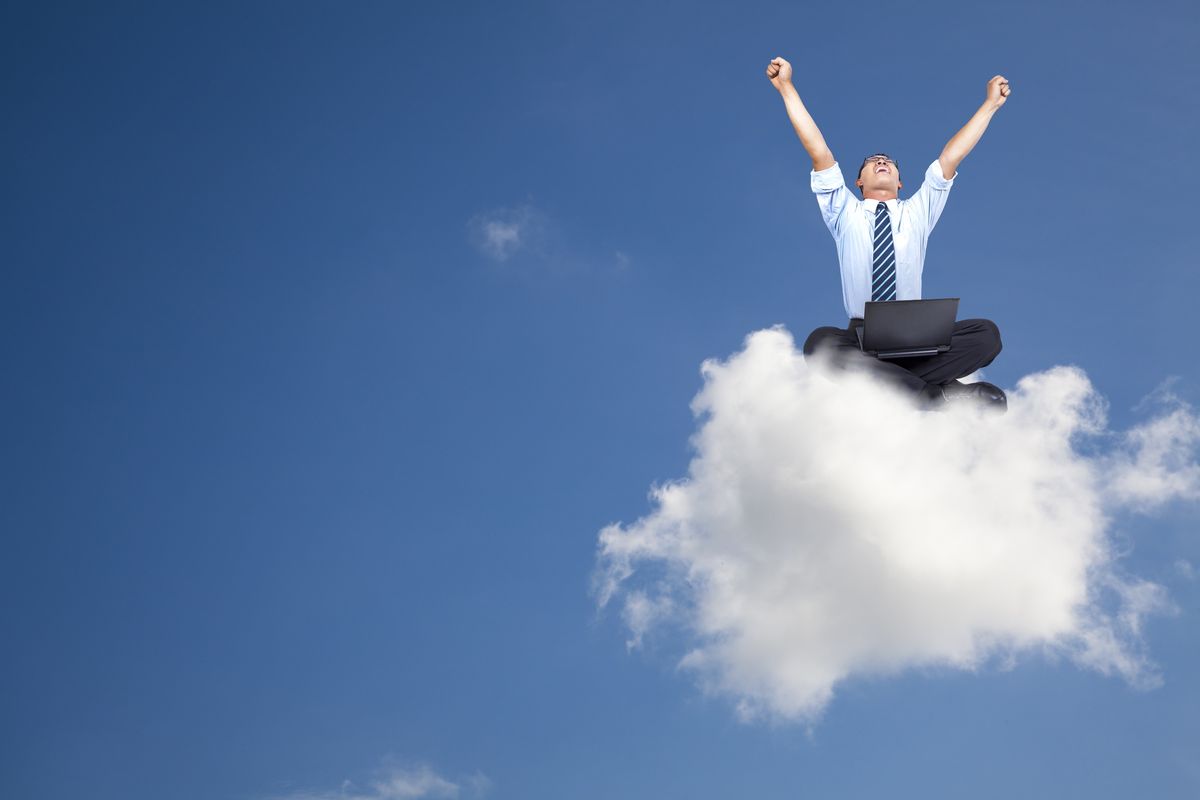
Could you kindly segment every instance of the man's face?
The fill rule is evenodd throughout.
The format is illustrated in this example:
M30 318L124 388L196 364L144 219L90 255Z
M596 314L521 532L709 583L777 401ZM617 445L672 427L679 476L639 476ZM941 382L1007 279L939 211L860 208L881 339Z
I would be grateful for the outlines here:
M868 158L866 162L861 169L856 184L863 193L874 190L882 191L891 196L896 197L903 184L899 179L899 171L898 166L894 161L884 154L878 154Z

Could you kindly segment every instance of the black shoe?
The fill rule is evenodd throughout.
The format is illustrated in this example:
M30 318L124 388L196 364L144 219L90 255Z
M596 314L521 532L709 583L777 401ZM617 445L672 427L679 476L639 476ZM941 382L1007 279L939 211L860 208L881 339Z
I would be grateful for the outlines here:
M1007 399L1003 390L993 384L986 382L980 382L965 384L956 380L942 386L942 392L947 406L965 402L977 403L991 410L1003 413L1007 411Z

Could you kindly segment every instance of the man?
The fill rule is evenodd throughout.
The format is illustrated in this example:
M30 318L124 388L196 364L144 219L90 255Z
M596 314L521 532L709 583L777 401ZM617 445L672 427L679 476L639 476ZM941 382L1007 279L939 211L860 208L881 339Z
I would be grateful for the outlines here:
M936 356L887 361L872 357L861 351L855 329L861 325L866 301L920 299L923 264L928 238L941 214L961 161L975 147L996 111L1005 103L1011 91L1007 80L998 75L988 81L986 101L926 170L921 188L907 201L897 198L902 184L898 162L883 153L865 158L855 181L862 199L854 198L847 188L839 166L792 84L792 66L778 56L770 62L765 73L783 98L791 123L813 162L811 185L825 222L837 244L845 308L851 322L848 328L820 327L805 342L804 355L822 354L844 367L861 367L890 383L911 391L923 406L942 407L947 401L967 398L1002 407L1007 404L1002 391L988 383L963 384L957 380L991 363L1002 348L998 328L989 319L956 321L949 351Z

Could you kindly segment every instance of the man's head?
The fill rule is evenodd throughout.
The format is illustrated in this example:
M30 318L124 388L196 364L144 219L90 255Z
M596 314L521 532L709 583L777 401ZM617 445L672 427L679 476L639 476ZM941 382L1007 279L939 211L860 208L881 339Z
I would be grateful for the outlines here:
M899 164L885 154L879 153L864 159L856 183L863 197L881 200L885 200L898 197L898 191L903 185L899 178Z

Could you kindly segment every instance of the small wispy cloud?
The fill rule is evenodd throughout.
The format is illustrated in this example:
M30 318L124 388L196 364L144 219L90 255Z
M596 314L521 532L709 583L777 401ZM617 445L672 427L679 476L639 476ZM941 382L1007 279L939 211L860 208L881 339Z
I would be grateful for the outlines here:
M502 265L511 273L532 275L559 274L574 275L590 273L597 274L625 273L632 268L633 257L626 250L593 247L586 242L586 237L564 230L562 223L543 210L528 202L516 205L496 208L474 215L467 223L468 237L475 249L489 260Z
M678 661L708 691L731 698L743 718L762 716L812 722L825 710L841 681L937 665L972 670L989 663L1007 665L1023 654L1061 654L1084 666L1147 688L1160 681L1141 638L1145 616L1171 610L1163 586L1125 574L1113 536L1115 516L1200 497L1200 418L1179 402L1123 434L1108 430L1105 403L1080 369L1060 367L1024 377L1010 394L1009 414L997 417L969 408L927 413L861 375L838 375L836 380L797 351L790 334L779 328L753 333L734 357L703 364L704 387L692 403L699 422L687 477L653 489L654 510L632 524L613 524L600 531L596 588L599 605L620 602L632 649L663 625L679 630L687 643Z
M1191 581L1196 579L1196 569L1191 562L1183 558L1179 558L1174 563L1176 573L1182 578L1186 580Z
M498 208L474 216L467 224L473 243L482 254L497 262L505 262L522 252L536 254L543 254L547 243L548 223L546 215L530 204L523 204L518 206Z
M479 772L454 781L441 776L429 764L415 764L404 766L391 764L377 771L376 776L361 786L349 780L344 781L337 790L300 791L274 796L269 800L421 800L425 798L443 800L465 800L484 797L491 790L491 781Z

